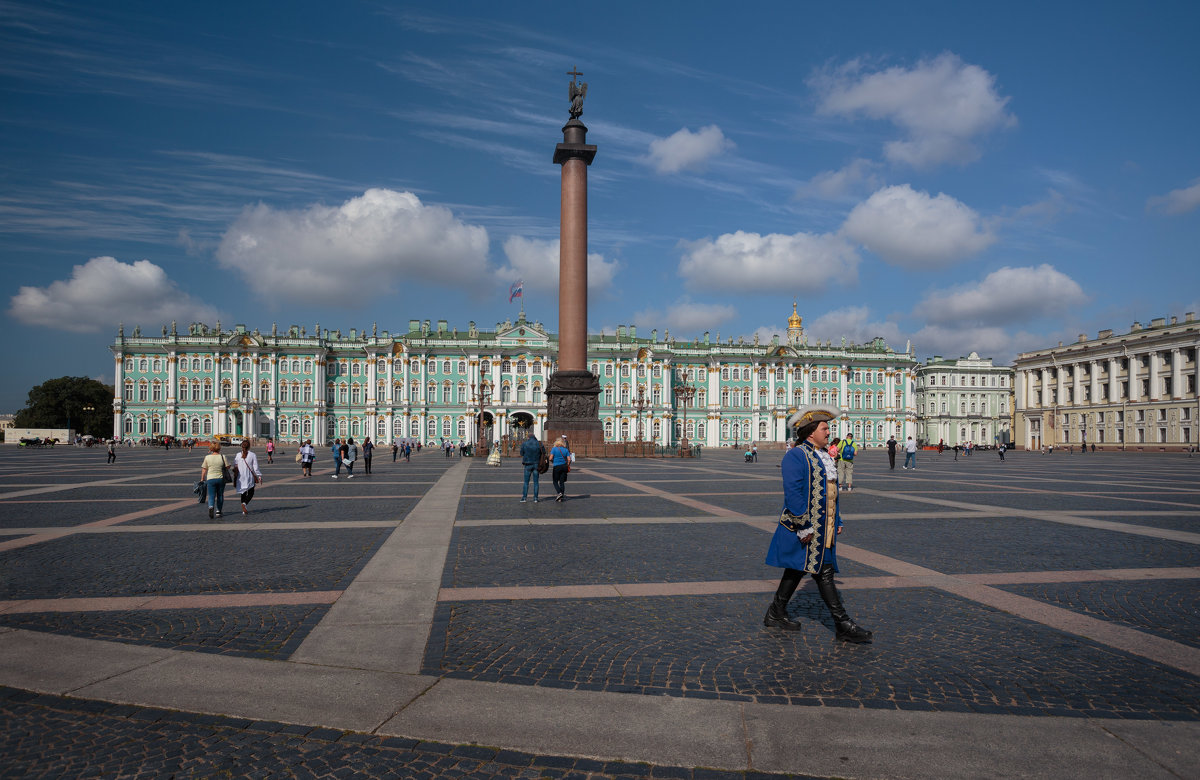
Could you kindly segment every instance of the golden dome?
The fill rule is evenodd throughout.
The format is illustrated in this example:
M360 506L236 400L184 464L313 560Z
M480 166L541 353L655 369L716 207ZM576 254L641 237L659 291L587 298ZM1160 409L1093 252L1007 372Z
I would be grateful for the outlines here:
M788 328L798 328L802 327L802 318L797 314L796 303L794 300L793 307L793 312L788 321Z

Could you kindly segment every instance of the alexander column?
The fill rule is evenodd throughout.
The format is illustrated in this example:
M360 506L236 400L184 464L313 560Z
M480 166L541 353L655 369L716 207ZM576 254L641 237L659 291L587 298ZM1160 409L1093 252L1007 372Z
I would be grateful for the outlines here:
M587 127L579 120L588 85L575 79L583 74L574 69L569 87L570 119L563 128L563 142L556 145L553 161L561 166L559 331L558 336L558 368L548 381L546 435L549 442L559 435L567 435L573 449L586 453L588 443L603 443L603 431L599 418L599 380L588 370L587 362L587 169L595 157L597 147L586 143Z

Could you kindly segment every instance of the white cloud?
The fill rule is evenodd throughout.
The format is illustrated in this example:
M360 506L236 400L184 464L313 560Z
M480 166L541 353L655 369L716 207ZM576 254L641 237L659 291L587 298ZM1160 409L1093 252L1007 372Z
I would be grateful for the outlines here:
M70 279L52 282L47 288L23 286L10 302L9 314L24 324L75 332L92 332L115 327L119 321L151 327L171 322L212 321L218 318L216 310L182 292L161 267L147 260L140 260L127 265L109 256L90 258L86 264L74 266Z
M817 75L809 81L821 94L820 111L829 114L866 117L891 121L907 134L906 139L887 142L884 152L889 161L924 168L944 162L970 162L980 155L972 139L994 129L1013 126L1017 119L1005 110L1010 98L998 95L994 76L978 66L965 63L955 54L945 53L932 60L922 60L910 69L897 67L866 74L857 60L833 71Z
M559 291L560 249L560 240L541 240L512 236L504 243L504 251L508 260L508 265L498 270L496 275L502 280L524 280L526 289L548 294L557 297ZM607 291L612 285L619 265L616 261L608 261L599 253L589 253L587 261L589 294Z
M871 320L869 309L865 306L848 306L817 316L804 327L810 344L820 340L829 340L839 344L843 335L849 343L865 344L877 337L883 337L888 345L894 349L903 349L905 338L897 324L889 321Z
M961 202L943 193L933 197L924 192L917 192L906 184L881 189L853 209L841 229L842 234L860 243L889 263L914 270L941 268L980 252L995 241L995 237L976 212Z
M715 238L683 243L684 255L679 266L679 272L690 289L749 292L777 291L782 287L791 292L816 292L832 282L848 283L856 280L859 257L851 245L838 235L799 233L793 235L775 234L762 235L738 231Z
M1088 298L1078 283L1049 264L1034 267L1003 267L989 274L980 282L928 294L915 309L914 314L922 316L933 325L944 325L950 330L979 326L994 326L1013 325L1041 317L1054 316L1087 302Z
M816 175L798 189L797 196L836 200L866 189L873 189L879 186L880 180L875 171L879 164L859 157L838 170L825 171Z
M653 309L645 310L634 315L635 320L639 325L644 324L648 327L656 327L657 322L677 331L675 337L686 339L704 330L712 331L735 317L738 311L732 305L711 303L698 303L682 297L664 311Z
M1195 179L1189 187L1172 190L1165 195L1150 198L1147 203L1147 210L1161 213L1167 215L1177 215L1185 213L1200 207L1200 179Z
M1052 341L1047 335L1031 333L1024 330L1012 333L1004 328L996 326L969 326L930 324L919 330L913 337L913 344L920 354L928 356L939 355L948 358L964 357L974 351L984 358L992 358L996 366L1010 363L1018 353L1046 347Z
M694 134L685 127L666 138L651 140L648 159L658 173L677 173L686 169L701 169L709 159L734 148L733 142L725 138L720 128L714 125L704 127Z
M278 300L350 304L377 297L395 289L399 283L409 278L461 288L491 278L487 271L488 238L486 228L464 224L444 207L424 205L414 193L372 188L336 207L315 204L303 210L276 210L264 204L246 208L223 237L216 255L221 267L237 270L259 294Z

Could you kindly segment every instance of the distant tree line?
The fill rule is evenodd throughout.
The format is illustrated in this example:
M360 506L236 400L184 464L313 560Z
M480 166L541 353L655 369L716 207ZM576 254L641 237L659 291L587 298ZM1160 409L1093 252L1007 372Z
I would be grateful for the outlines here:
M112 417L113 387L87 377L62 377L49 380L32 388L29 392L26 406L17 412L14 418L14 425L18 428L65 428L69 426L77 432L106 438L112 435Z

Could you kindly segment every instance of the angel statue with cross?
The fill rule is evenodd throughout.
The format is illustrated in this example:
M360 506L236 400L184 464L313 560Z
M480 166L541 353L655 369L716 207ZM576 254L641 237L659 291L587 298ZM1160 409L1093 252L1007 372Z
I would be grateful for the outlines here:
M588 85L584 82L576 82L576 77L584 75L575 68L567 74L573 77L569 87L569 97L571 101L571 106L569 111L571 120L577 119L582 114L583 108L583 101L587 94Z

